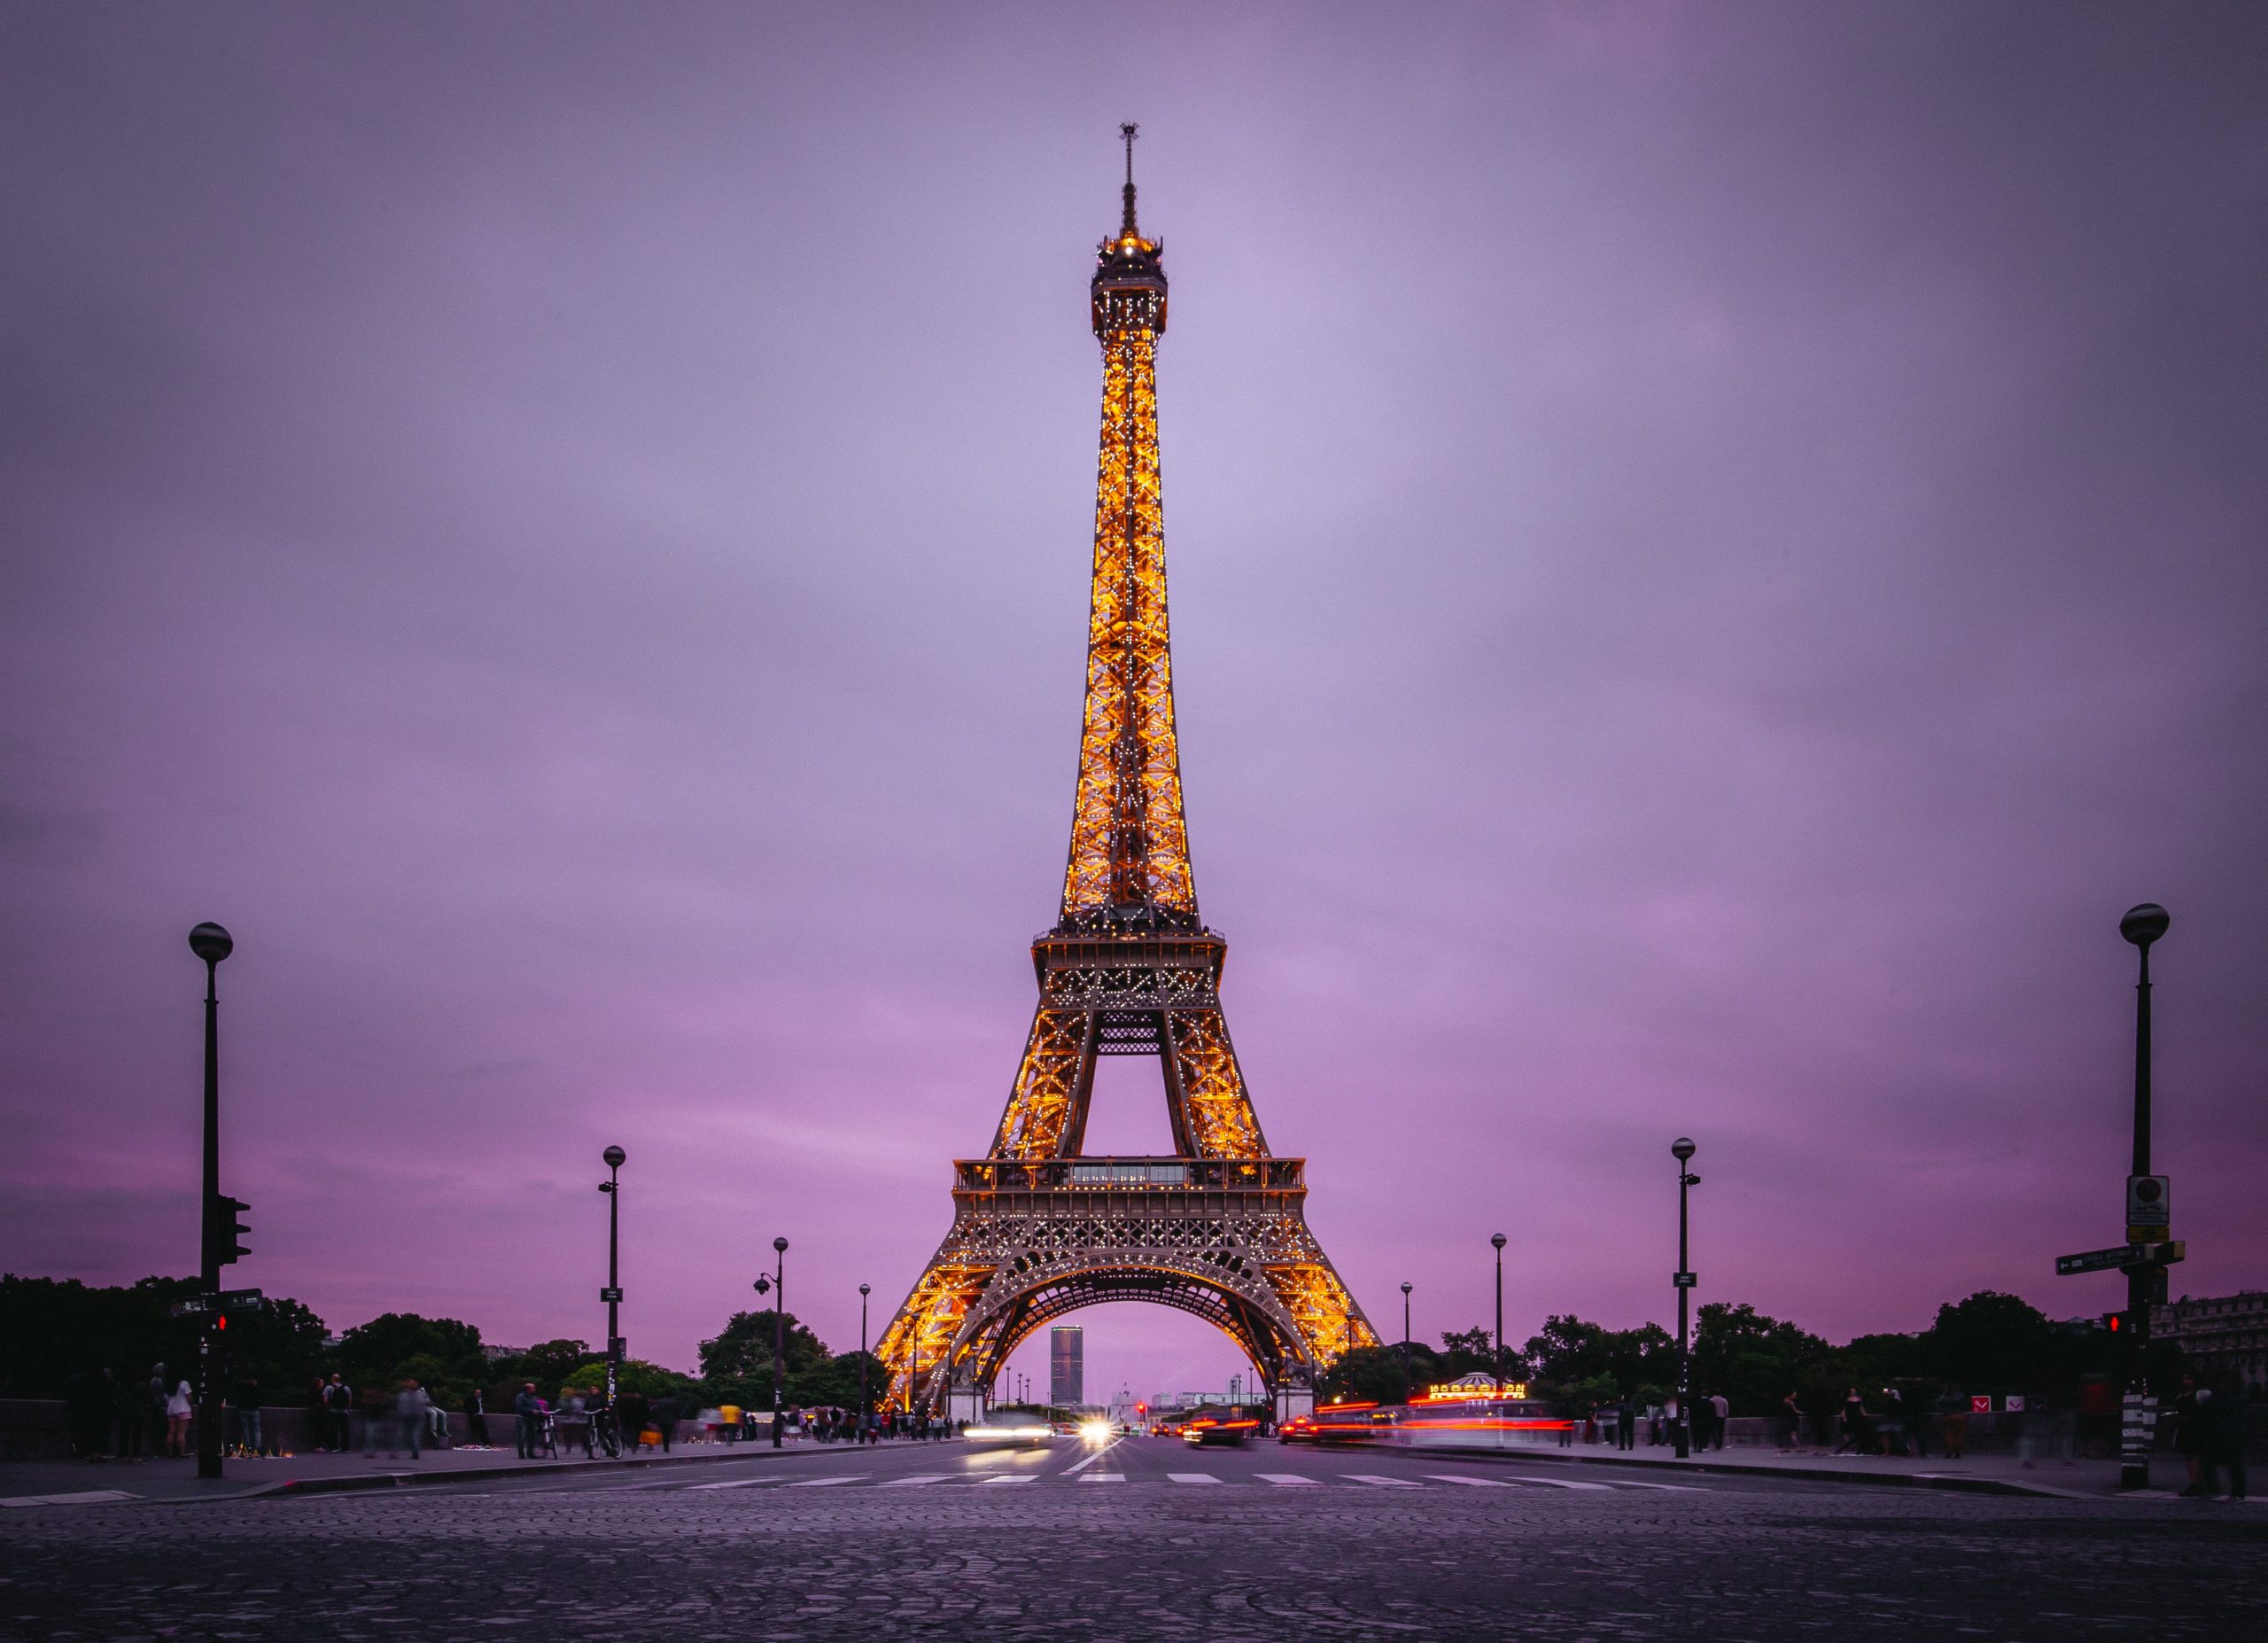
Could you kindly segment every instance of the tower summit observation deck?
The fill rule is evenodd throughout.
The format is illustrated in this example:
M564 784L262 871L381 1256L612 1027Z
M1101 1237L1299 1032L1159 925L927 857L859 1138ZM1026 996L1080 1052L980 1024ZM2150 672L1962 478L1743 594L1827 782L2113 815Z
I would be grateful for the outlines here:
M1314 1373L1337 1354L1378 1339L1304 1222L1303 1160L1270 1155L1231 1044L1218 995L1227 943L1200 919L1184 814L1172 682L1157 428L1155 355L1169 308L1163 242L1140 231L1131 164L1136 127L1122 126L1127 166L1119 230L1099 244L1090 290L1091 320L1104 361L1084 706L1070 842L1058 922L1031 946L1039 996L1022 1059L987 1156L956 1163L953 1225L880 1343L891 1407L962 1414L979 1407L1013 1348L1050 1319L1105 1301L1138 1299L1206 1317L1237 1341L1285 1414L1311 1403ZM1091 1157L1082 1149L1099 1056L1147 1055L1159 1063L1176 1154L1162 1157Z

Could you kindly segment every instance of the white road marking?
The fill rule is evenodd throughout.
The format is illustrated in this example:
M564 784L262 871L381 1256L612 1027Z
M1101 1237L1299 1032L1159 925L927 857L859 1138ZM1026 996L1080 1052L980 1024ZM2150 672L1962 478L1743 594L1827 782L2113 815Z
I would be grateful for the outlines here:
M1071 1476L1081 1472L1109 1454L1124 1439L1116 1439L1064 1470L1060 1476Z
M1094 1472L1086 1474L1079 1478L1080 1483L1122 1483L1127 1480L1122 1474Z
M1551 1477L1516 1476L1513 1481L1577 1491L1610 1491L1610 1484L1600 1483Z
M777 1478L759 1477L723 1482L694 1484L687 1486L688 1491L697 1491L732 1489L779 1483ZM572 1491L544 1491L561 1493ZM842 1479L826 1481L849 1481Z
M1271 1484L1281 1486L1321 1486L1321 1480L1302 1475L1269 1474L1257 1474L1261 1479Z
M142 1499L137 1494L116 1490L97 1490L46 1495L0 1498L0 1507L28 1507L47 1505L90 1505Z
M1451 1475L1426 1475L1431 1480L1469 1486L1493 1487L1518 1487L1518 1485L1497 1479Z
M1711 1489L1702 1486L1682 1485L1629 1480L1616 1480L1615 1487L1632 1488L1684 1492L1714 1492Z
M1213 1475L1169 1472L1167 1476L1173 1482L1188 1484L1219 1484L1222 1480Z
M1027 1474L1017 1476L998 1476L982 1479L976 1486L984 1486L1025 1484L1039 1481L1037 1475Z
M914 1475L884 1481L879 1487L905 1487L923 1485L941 1482L951 1481L950 1475Z
M1394 1487L1423 1487L1420 1483L1410 1479L1378 1475L1341 1475L1350 1480L1375 1486Z
M784 1486L788 1487L821 1487L843 1484L857 1481L861 1481L866 1475L843 1475L816 1478L797 1480Z

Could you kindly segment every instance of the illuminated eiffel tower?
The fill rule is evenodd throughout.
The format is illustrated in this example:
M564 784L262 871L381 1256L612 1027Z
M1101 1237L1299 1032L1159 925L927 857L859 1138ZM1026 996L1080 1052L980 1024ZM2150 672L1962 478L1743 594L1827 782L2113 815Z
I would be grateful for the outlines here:
M1068 869L1058 924L1032 943L1040 996L1021 1063L988 1156L956 1162L953 1225L880 1343L892 1408L968 1415L979 1409L1010 1351L1049 1320L1101 1301L1139 1300L1173 1306L1213 1321L1241 1346L1286 1415L1311 1404L1314 1373L1344 1351L1378 1339L1304 1222L1303 1160L1270 1155L1241 1076L1217 996L1227 944L1200 921L1185 836L1171 684L1153 361L1168 312L1162 245L1138 229L1130 124L1120 230L1100 245L1090 294L1105 370L1084 717ZM1175 1156L1091 1156L1081 1150L1099 1055L1148 1055L1161 1064Z

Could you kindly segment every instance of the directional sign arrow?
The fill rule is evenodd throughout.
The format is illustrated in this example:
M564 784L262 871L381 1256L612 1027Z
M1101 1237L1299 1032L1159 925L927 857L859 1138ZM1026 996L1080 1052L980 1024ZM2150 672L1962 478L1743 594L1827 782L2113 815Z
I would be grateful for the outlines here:
M2056 1260L2057 1275L2070 1275L2118 1268L2147 1259L2148 1250L2141 1245L2127 1244L2111 1248L2059 1257Z

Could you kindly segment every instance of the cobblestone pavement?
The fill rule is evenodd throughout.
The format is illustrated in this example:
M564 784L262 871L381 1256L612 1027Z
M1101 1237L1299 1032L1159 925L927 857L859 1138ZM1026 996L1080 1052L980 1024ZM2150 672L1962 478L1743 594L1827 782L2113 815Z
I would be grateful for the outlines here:
M1072 1445L1033 1455L926 1445L678 1474L502 1480L310 1498L21 1510L0 1521L0 1637L45 1639L446 1639L509 1638L646 1639L944 1638L1082 1639L1509 1638L1562 1640L2135 1637L2254 1640L2268 1635L2268 1511L2242 1506L2033 1499L1728 1478L1663 1486L1646 1476L1367 1452L1187 1450L1165 1439L1129 1439L1096 1456Z

